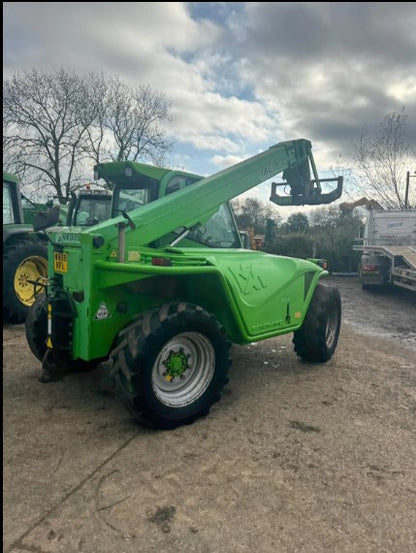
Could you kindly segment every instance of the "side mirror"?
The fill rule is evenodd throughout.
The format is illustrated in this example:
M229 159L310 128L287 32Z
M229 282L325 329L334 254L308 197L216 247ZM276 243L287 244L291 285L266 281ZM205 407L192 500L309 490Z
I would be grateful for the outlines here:
M56 205L46 211L37 213L34 219L34 231L39 231L44 230L57 224L59 220L60 212L60 206Z

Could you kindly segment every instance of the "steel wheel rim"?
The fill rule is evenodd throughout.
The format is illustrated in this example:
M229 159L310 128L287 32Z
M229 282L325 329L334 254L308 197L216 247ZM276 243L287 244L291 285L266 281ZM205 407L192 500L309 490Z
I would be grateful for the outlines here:
M20 302L25 306L30 307L34 303L36 298L35 291L35 285L28 281L35 281L41 278L47 278L47 260L40 256L30 256L21 262L16 270L14 278L14 290Z
M152 369L152 388L159 401L167 406L177 408L184 407L193 403L205 392L213 378L215 367L215 351L209 339L202 334L195 332L186 332L178 335L167 342L160 351Z

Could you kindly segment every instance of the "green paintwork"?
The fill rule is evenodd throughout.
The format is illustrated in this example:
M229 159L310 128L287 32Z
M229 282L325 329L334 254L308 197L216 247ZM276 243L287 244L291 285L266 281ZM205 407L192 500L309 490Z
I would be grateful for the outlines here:
M119 331L138 314L167 303L182 301L200 305L216 316L233 342L244 344L295 331L302 325L314 290L320 277L328 273L312 261L270 255L260 251L198 247L185 239L176 246L154 247L154 242L180 228L189 228L197 224L204 224L224 203L289 168L296 172L297 167L309 186L309 162L311 158L311 143L302 139L278 144L234 166L206 178L196 175L129 162L98 165L95 171L108 182L127 183L134 179L157 186L157 199L128 213L136 228L130 228L123 217L117 217L88 228L72 227L52 228L47 231L53 243L49 243L49 295L52 299L64 294L70 299L74 314L71 358L89 360L107 356ZM54 270L54 250L68 255L68 271L56 274ZM120 263L119 224L125 225L125 257ZM170 182L174 179L185 185L173 194L165 195Z
M49 208L46 204L42 203L36 203L34 202L31 204L27 202L22 202L22 206L24 222L27 224L34 225L34 220L37 214L41 211L45 211Z
M184 352L182 348L178 351L170 351L169 356L163 363L166 369L166 376L167 376L173 379L180 376L189 368L187 355Z
M17 175L11 173L3 172L3 181L11 182L17 184L19 183L19 179L18 179Z

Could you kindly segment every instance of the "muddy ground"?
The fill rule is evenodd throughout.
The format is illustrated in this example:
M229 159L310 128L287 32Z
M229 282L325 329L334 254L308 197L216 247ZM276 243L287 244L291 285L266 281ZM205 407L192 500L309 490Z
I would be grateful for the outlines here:
M412 293L396 291L377 294L362 291L355 278L330 278L341 290L343 301L343 322L338 348L331 361L322 365L302 363L293 353L290 335L253 345L234 348L230 382L223 398L204 419L173 431L150 431L137 426L115 398L97 388L102 367L94 372L68 376L61 382L42 384L38 380L40 365L26 345L23 325L3 326L3 540L5 553L33 552L38 553L253 553L414 553L416 549L416 302Z

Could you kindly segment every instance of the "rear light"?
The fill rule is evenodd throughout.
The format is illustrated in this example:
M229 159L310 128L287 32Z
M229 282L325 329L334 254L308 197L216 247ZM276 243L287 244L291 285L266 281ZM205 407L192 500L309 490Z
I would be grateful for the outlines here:
M376 272L374 271L378 272L379 268L378 264L364 263L362 267L362 268L363 271Z
M157 266L172 266L172 263L170 259L161 257L153 257L152 260L152 265Z
M326 270L328 268L328 264L326 260L324 259L314 259L313 261L319 266L323 269Z
M53 347L51 338L52 334L52 306L49 302L47 308L47 336L46 347L52 349Z

